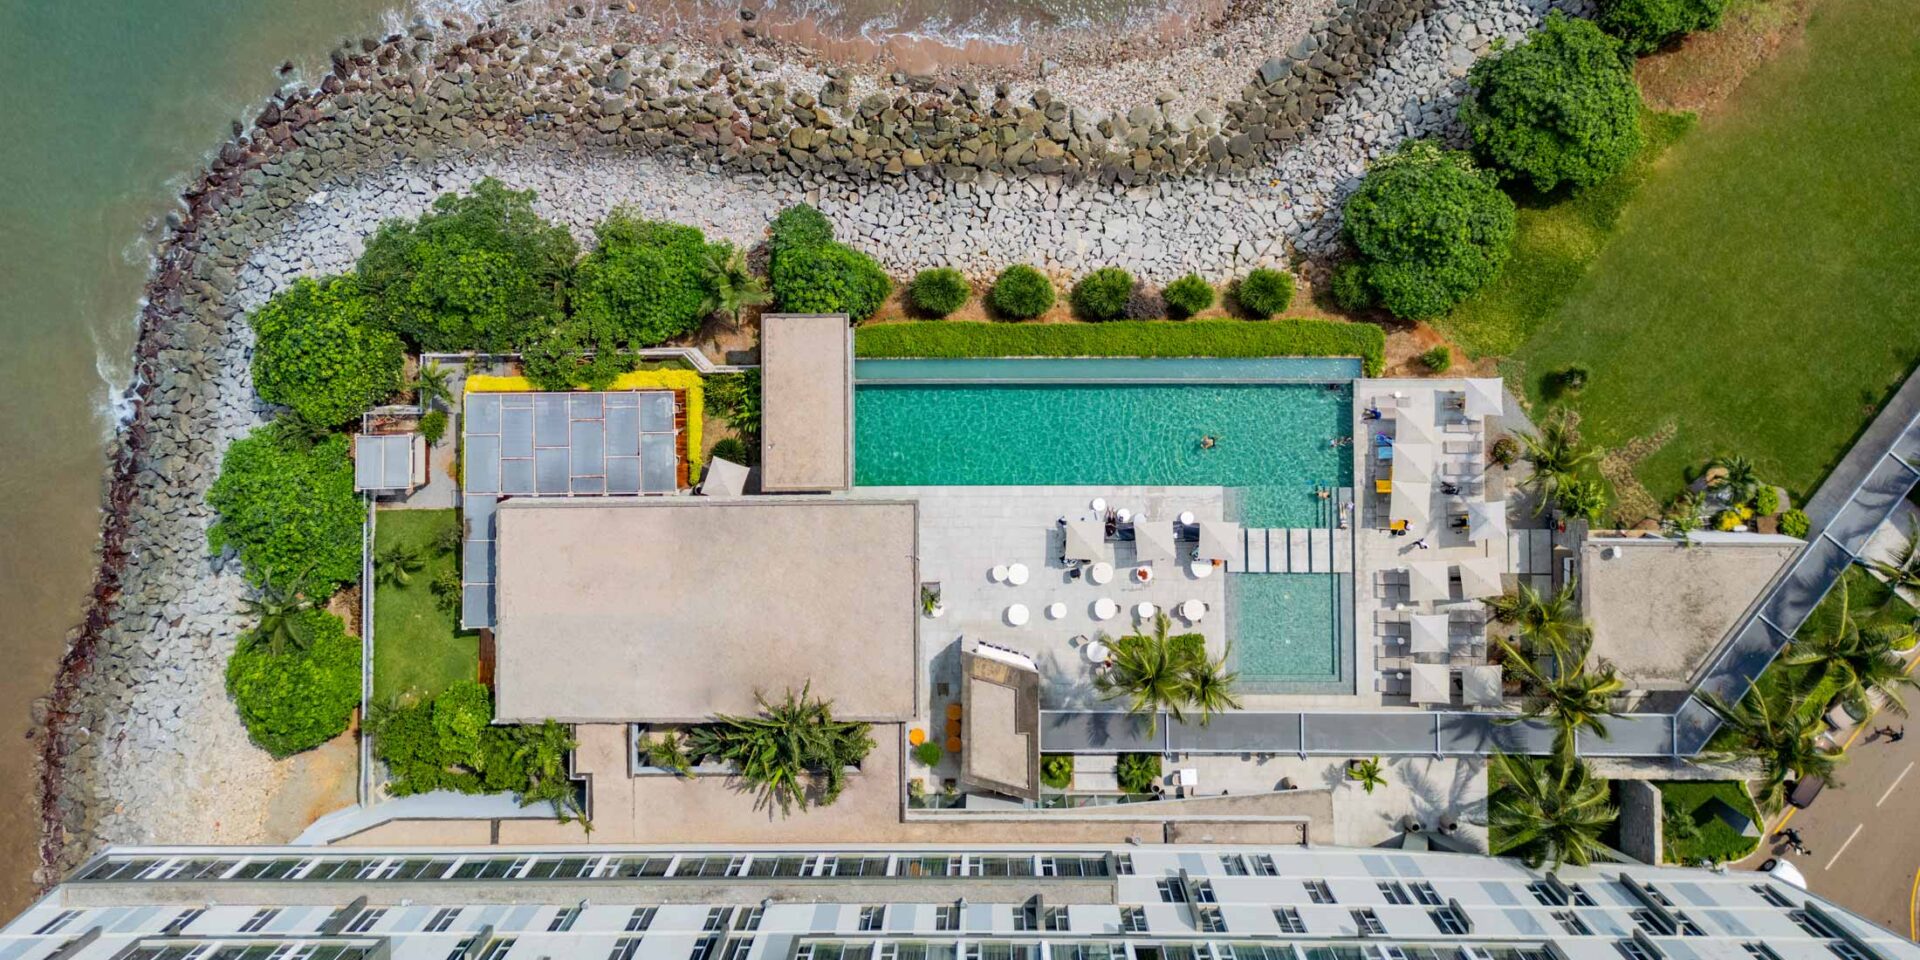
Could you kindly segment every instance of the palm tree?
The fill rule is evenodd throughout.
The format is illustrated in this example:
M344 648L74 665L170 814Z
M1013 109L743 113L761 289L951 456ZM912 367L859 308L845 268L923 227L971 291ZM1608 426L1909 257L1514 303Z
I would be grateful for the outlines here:
M1604 483L1595 477L1573 476L1561 480L1555 495L1555 505L1564 515L1581 517L1592 523L1598 523L1610 500Z
M1907 533L1903 541L1886 560L1868 562L1868 566L1877 573L1893 588L1903 588L1920 590L1920 521L1910 521Z
M1560 486L1577 477L1584 467L1598 459L1599 451L1584 447L1574 418L1565 407L1555 409L1541 420L1535 433L1518 433L1523 449L1523 456L1532 466L1532 476L1527 482L1536 495L1535 513L1539 513L1558 500Z
M266 643L274 656L282 655L288 648L306 650L311 634L310 623L302 614L315 608L315 602L304 594L277 586L273 582L272 570L268 570L257 596L242 599L244 614L258 619L255 628L243 635L243 642L249 644Z
M1370 796L1378 786L1382 786L1386 783L1380 758L1375 756L1367 759L1351 761L1346 771L1348 779L1358 782Z
M587 817L566 768L566 758L578 745L572 734L572 728L550 719L538 724L520 724L500 728L511 746L509 767L526 770L526 784L519 794L522 807L543 801L551 804L557 817L563 822L577 819L590 835L593 825Z
M728 315L731 325L738 328L742 311L747 306L763 305L773 300L764 283L748 268L744 253L729 243L712 245L708 250L704 271L710 290L703 308L703 313L722 312Z
M1606 781L1594 776L1585 762L1535 762L1495 753L1490 760L1489 774L1501 783L1489 800L1488 831L1503 840L1503 852L1518 855L1529 867L1588 864L1605 851L1599 838L1618 813L1610 803Z
M1096 688L1104 699L1127 699L1130 713L1148 716L1148 735L1156 732L1158 713L1165 711L1178 721L1183 719L1182 709L1189 701L1188 664L1175 649L1167 635L1169 621L1165 612L1156 615L1154 633L1126 635L1113 640L1100 637L1111 651L1112 667L1096 677Z
M1231 653L1231 644L1218 660L1207 660L1204 655L1186 665L1184 676L1188 704L1197 712L1201 726L1207 726L1215 713L1230 709L1241 709L1241 703L1231 691L1239 675L1225 668Z
M1811 667L1808 682L1810 689L1825 685L1859 717L1871 713L1873 695L1878 694L1892 712L1906 716L1903 691L1918 684L1908 673L1904 660L1896 651L1896 646L1914 631L1911 625L1864 626L1852 609L1848 577L1840 578L1838 605L1831 627L1794 640L1785 657L1787 664Z
M1559 591L1547 596L1523 582L1514 592L1487 602L1496 620L1514 625L1527 653L1535 656L1584 647L1591 636L1591 628L1580 615L1575 581L1570 581Z
M789 689L782 701L774 704L756 692L760 715L749 717L718 715L713 722L694 728L688 738L689 753L732 763L740 779L759 794L761 804L779 807L784 815L797 805L804 810L812 803L832 804L846 784L845 767L858 763L874 746L869 723L834 720L831 702L810 697L810 684L797 693Z
M1619 715L1612 708L1612 700L1626 685L1611 664L1590 665L1585 644L1552 650L1552 671L1544 671L1534 660L1523 655L1504 640L1497 640L1509 665L1527 686L1520 715L1501 721L1508 723L1544 718L1555 726L1554 755L1562 763L1574 763L1578 734L1584 727L1603 739L1607 737L1606 719Z
M1753 500L1759 487L1759 481L1753 464L1748 458L1736 454L1718 456L1709 461L1708 468L1720 468L1724 473L1709 484L1710 488L1725 491L1731 504L1744 504Z
M407 388L415 394L416 403L424 408L428 408L435 403L451 407L452 397L450 386L451 373L435 361L427 361L421 365L413 379L408 382Z
M1819 736L1825 726L1819 715L1802 709L1803 700L1797 696L1786 698L1785 704L1777 704L1756 689L1735 706L1712 692L1701 692L1701 700L1722 720L1723 728L1734 736L1736 753L1758 758L1762 763L1763 783L1755 798L1766 812L1778 811L1784 804L1789 780L1816 776L1831 784L1836 765L1844 759L1844 751L1821 746Z
M414 574L425 568L427 562L423 551L415 544L395 543L378 552L375 557L376 584L403 587L411 583Z

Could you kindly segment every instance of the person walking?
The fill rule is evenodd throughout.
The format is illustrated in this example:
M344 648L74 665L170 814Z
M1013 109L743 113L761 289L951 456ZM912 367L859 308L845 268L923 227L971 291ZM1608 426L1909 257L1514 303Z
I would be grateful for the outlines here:
M1420 549L1430 549L1426 539L1423 537L1413 542L1411 546Z

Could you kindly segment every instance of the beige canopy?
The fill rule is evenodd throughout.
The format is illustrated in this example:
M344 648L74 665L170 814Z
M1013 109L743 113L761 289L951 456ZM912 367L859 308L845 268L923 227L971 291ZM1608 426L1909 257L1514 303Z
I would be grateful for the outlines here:
M1416 662L1410 668L1411 678L1410 700L1417 704L1445 704L1451 701L1451 684L1449 667L1443 663L1424 663Z
M1490 558L1481 558L1462 562L1458 566L1463 598L1472 599L1499 596L1505 592L1501 577L1500 563Z
M1482 378L1464 380L1464 414L1471 419L1480 419L1490 416L1501 416L1504 408L1504 384L1499 378Z
M1238 559L1244 543L1242 529L1238 524L1222 521L1204 521L1199 524L1198 545L1194 559L1206 561L1216 560L1230 562Z
M1171 562L1175 560L1174 534L1171 521L1163 520L1136 520L1133 525L1137 561L1142 563L1153 562Z
M1428 483L1432 481L1435 458L1435 447L1426 443L1394 444L1394 455L1391 461L1392 469L1392 478L1395 483L1408 482Z
M1507 536L1509 527L1505 501L1474 500L1467 504L1469 535L1469 541L1476 542L1492 540L1498 542Z
M1445 654L1449 652L1449 618L1444 614L1414 614L1409 618L1411 637L1410 649L1413 654Z
M1424 527L1431 523L1431 511L1432 489L1430 483L1409 481L1405 482L1395 481L1392 487L1389 506L1390 519L1407 521L1410 527Z
M1462 670L1463 686L1463 701L1466 705L1496 707L1503 705L1502 680L1502 669L1500 665L1471 665Z
M1415 602L1435 601L1448 599L1450 594L1449 580L1446 564L1438 562L1421 562L1408 565L1410 599Z
M1068 521L1064 529L1064 542L1063 557L1067 560L1102 560L1107 554L1105 542L1105 529L1103 520L1091 518L1081 518Z

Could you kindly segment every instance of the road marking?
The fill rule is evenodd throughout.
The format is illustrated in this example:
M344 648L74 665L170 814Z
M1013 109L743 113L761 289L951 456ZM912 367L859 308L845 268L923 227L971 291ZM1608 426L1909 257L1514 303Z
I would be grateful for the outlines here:
M1920 940L1920 929L1915 928L1920 925L1916 923L1916 919L1920 917L1920 912L1916 912L1916 907L1920 905L1920 870L1916 870L1915 876L1910 892L1909 912L1910 924L1909 940Z
M1906 775L1914 767L1915 763L1911 761L1896 778L1883 794L1881 798L1876 802L1876 808L1882 805L1900 784Z
M1856 826L1832 857L1824 869L1830 870L1851 843L1863 829L1864 823L1855 825Z

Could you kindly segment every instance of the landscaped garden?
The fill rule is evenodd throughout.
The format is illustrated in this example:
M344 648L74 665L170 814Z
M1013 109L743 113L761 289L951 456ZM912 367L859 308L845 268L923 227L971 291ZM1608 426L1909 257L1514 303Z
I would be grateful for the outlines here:
M1659 783L1663 806L1665 861L1677 864L1719 863L1739 860L1756 850L1766 826L1742 782L1734 781L1671 781ZM1741 821L1751 825L1753 835L1747 835L1734 826Z
M478 634L458 630L460 521L456 510L382 510L376 523L373 674L375 703L390 703L410 694L430 699L457 682L478 679Z

